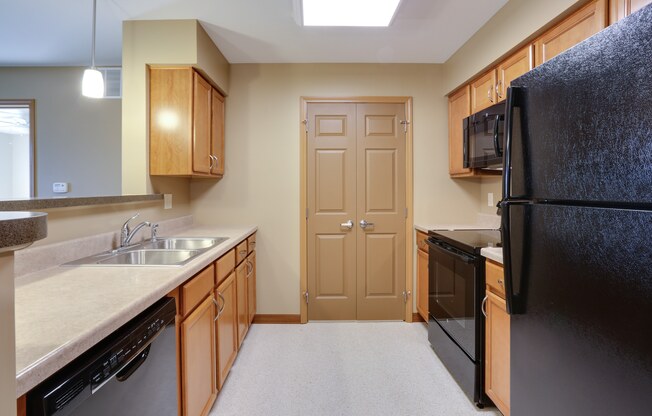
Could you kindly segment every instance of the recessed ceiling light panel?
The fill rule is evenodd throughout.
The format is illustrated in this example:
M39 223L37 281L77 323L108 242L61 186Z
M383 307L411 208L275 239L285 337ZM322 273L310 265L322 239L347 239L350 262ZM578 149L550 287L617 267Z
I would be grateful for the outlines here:
M303 22L304 26L351 26L374 27L388 27L396 11L401 0L302 0L303 16Z

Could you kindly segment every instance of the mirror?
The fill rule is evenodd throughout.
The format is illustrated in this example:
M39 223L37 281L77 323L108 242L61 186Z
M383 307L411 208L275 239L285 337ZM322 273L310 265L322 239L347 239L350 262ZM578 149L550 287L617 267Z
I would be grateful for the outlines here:
M33 100L32 127L34 133L33 146L33 197L41 198L64 197L80 197L104 195L121 195L122 180L121 163L121 99L92 99L81 96L81 83L84 67L0 67L0 100ZM7 141L4 148L0 142L0 157L6 156ZM55 186L60 190L67 187L67 192L54 192L53 184L66 184Z

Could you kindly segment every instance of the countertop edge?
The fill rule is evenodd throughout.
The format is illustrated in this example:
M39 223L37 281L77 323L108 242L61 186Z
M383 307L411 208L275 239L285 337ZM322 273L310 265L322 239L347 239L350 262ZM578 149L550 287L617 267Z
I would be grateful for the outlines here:
M133 318L148 307L190 278L258 230L257 226L236 227L241 230L237 236L232 236L225 242L205 252L186 265L179 268L175 277L171 278L144 294L135 301L122 305L91 328L81 332L64 344L54 347L50 352L17 370L16 379L16 398L26 393L100 341ZM220 227L214 227L197 225L180 232L174 236L193 236L201 234L206 235L205 231L194 231L210 229L220 230ZM154 267L150 270L154 273L161 269ZM61 269L60 266L49 271ZM116 268L101 268L104 270Z
M502 248L496 247L486 247L481 249L481 255L485 257L501 264L503 264L503 255Z

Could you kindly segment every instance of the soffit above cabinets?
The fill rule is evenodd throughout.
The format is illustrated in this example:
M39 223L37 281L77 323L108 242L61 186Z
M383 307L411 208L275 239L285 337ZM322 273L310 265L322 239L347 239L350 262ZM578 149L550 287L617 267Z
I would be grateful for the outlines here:
M320 27L302 27L301 0L97 0L97 21L96 62L98 66L121 65L122 20L198 19L230 63L443 63L505 4L508 0L402 0L390 28ZM0 66L86 66L90 63L92 8L92 0L32 0L5 2L0 17Z

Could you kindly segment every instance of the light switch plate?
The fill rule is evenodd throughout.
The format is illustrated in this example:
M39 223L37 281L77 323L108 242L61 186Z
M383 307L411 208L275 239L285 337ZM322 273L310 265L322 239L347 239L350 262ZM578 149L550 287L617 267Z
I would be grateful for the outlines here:
M68 183L56 182L58 183L53 183L53 193L67 193L68 191Z
M164 194L164 209L171 209L172 207L172 194Z
M490 192L489 194L488 192L488 197L487 199L489 208L494 206L494 194Z

